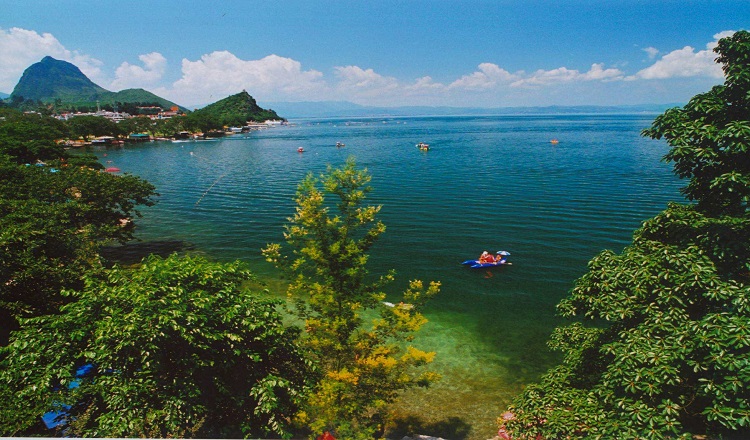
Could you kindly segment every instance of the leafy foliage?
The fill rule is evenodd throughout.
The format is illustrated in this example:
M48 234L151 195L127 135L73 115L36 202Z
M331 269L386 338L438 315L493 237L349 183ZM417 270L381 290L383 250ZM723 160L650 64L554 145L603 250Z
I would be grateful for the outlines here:
M274 243L263 250L266 258L294 276L288 294L296 300L297 313L305 322L305 345L310 351L321 371L320 382L308 398L305 410L299 417L316 433L332 431L342 438L370 438L385 418L385 406L395 398L400 390L417 385L426 385L438 376L419 368L432 360L434 353L426 353L408 344L413 338L413 334L427 321L420 312L426 300L438 293L440 283L433 282L426 286L419 280L412 281L399 304L386 304L382 288L395 277L392 272L370 282L367 269L368 252L386 228L376 217L381 207L364 205L369 188L370 175L358 169L351 158L341 169L330 168L319 179L310 174L299 186L297 193L297 211L286 228L285 238L288 248ZM366 316L373 316L371 326L365 324Z
M4 435L29 434L42 413L61 410L64 435L103 437L199 437L205 438L286 435L289 416L296 410L296 401L303 388L307 366L294 342L298 333L284 327L274 302L263 300L240 289L241 283L252 276L240 262L228 264L212 263L202 258L180 258L174 255L166 259L149 256L137 270L112 269L99 276L87 275L84 290L64 292L75 300L62 307L59 314L34 318L24 322L22 330L14 333L11 344L4 348L0 382L3 404L0 408L0 432ZM85 365L91 370L83 374L79 373Z
M742 31L721 40L715 50L719 54L717 61L722 63L726 79L724 85L716 86L708 92L697 95L683 108L670 109L656 119L651 128L644 130L644 135L657 139L664 138L672 148L664 159L674 163L675 173L680 177L689 179L688 184L683 190L688 199L697 201L701 210L715 215L726 214L737 215L745 212L750 194L750 155L747 150L750 145L750 99L747 94L750 89L750 58L750 33Z
M67 137L68 131L67 126L56 119L47 117L37 114L25 114L15 110L4 110L0 115L0 155L10 156L18 164L34 163L39 160L56 159L65 156L64 148L55 141Z
M632 244L618 254L605 250L589 263L589 272L578 280L569 297L560 302L557 310L564 316L589 318L605 325L589 328L578 322L555 330L548 345L565 353L564 363L550 370L539 383L528 387L498 423L515 438L569 438L589 436L595 438L692 438L696 435L747 438L750 434L750 219L746 213L750 191L750 157L746 147L750 141L750 64L750 32L739 32L721 41L716 49L727 78L726 83L692 99L684 108L666 110L643 134L658 139L665 138L671 149L664 159L675 163L675 174L690 180L683 193L697 204L689 206L671 204L664 212L646 222L635 232Z
M108 118L97 116L90 116L77 116L69 119L66 124L69 128L71 134L75 138L82 138L87 141L90 136L98 137L101 136L114 136L119 133L118 124Z
M143 117L134 117L123 120L117 123L117 134L124 137L134 133L148 133L154 136L155 132L155 121L153 121L149 118ZM72 119L77 119L77 117Z
M55 143L54 138L61 130L52 118L35 115L9 117L0 123L0 176L0 314L2 318L0 343L14 326L15 318L54 312L66 300L59 294L62 288L80 288L83 272L99 266L98 248L104 240L126 241L132 239L133 225L132 219L139 216L138 205L153 205L154 186L134 176L117 176L100 172L103 167L93 156L68 154ZM38 122L38 131L32 128Z

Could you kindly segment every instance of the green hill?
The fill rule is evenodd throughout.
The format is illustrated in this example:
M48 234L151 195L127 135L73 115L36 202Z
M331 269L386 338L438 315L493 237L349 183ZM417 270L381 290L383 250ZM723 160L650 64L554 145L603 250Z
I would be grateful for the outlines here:
M106 92L100 96L100 102L103 104L114 104L118 102L124 103L128 102L133 103L151 103L156 104L163 108L167 109L175 106L179 107L181 111L185 112L189 111L187 109L161 97L143 89L137 88L139 89L125 89L118 92Z
M19 97L46 102L58 99L67 102L95 102L101 93L111 93L91 81L73 64L46 56L41 61L30 66L25 70L21 78L11 94L11 97Z
M111 92L96 84L83 74L78 67L68 62L59 60L46 56L41 61L30 66L25 70L21 78L11 94L11 98L19 98L50 103L57 102L79 106L97 106L97 101L102 105L114 105L118 103L135 103L154 104L166 108L170 108L176 104L143 89L128 89L117 92ZM180 107L183 112L187 109Z
M207 106L194 112L195 116L201 116L218 121L225 125L243 125L248 121L252 121L261 122L267 120L279 120L283 119L274 111L270 109L264 109L259 106L253 97L244 90L242 92L228 97Z

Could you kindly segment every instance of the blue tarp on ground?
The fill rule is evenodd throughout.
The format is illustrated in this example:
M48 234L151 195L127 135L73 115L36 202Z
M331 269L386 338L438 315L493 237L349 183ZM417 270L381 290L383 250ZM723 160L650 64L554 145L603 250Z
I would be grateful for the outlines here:
M48 429L55 429L62 425L66 424L66 413L65 409L60 411L53 411L45 413L42 417L42 421ZM76 369L76 378L81 378L91 372L95 367L91 364L87 364ZM69 388L73 389L79 386L79 381L74 380L70 383ZM67 410L71 407L68 405L63 405Z

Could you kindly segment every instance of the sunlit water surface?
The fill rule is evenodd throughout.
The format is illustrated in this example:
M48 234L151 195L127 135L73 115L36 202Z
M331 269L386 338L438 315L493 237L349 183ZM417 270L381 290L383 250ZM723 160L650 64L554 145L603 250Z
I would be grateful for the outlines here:
M667 201L680 201L679 183L662 159L667 147L662 143L640 137L655 115L556 115L544 116L378 118L291 121L291 125L206 142L158 142L94 151L102 161L152 182L160 194L157 205L144 210L137 235L144 241L182 241L217 260L246 260L260 276L275 277L277 272L261 258L260 249L270 242L281 242L284 223L293 213L295 187L308 172L321 173L329 163L338 167L351 155L372 174L371 204L382 204L381 218L388 230L371 252L371 272L379 275L394 267L398 277L391 293L399 292L410 279L439 280L443 289L426 310L429 321L415 343L438 354L433 367L444 379L430 389L406 392L397 407L399 415L422 427L422 433L481 439L490 438L496 431L495 419L524 385L535 380L559 358L544 345L553 327L564 321L555 316L555 304L570 290L575 279L586 272L586 263L603 249L622 250L640 223L665 208ZM502 250L511 252L512 265L487 271L468 269L459 262L479 255L482 250ZM419 141L430 143L431 151L421 152L414 146Z

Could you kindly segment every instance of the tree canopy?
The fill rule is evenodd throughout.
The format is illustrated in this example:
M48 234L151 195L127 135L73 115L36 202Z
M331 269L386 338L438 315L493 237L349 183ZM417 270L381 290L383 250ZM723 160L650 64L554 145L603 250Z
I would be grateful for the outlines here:
M551 369L538 383L528 387L500 420L502 436L517 438L580 438L651 438L707 436L711 438L745 438L750 436L750 226L747 210L750 177L750 33L743 31L721 40L715 50L726 74L726 83L694 98L683 108L669 109L642 133L649 137L666 140L670 148L664 159L673 163L676 175L690 180L682 192L696 204L686 205L671 204L664 212L646 222L634 233L633 242L619 254L605 250L589 263L589 272L578 280L570 295L557 306L562 316L589 318L602 325L586 326L581 321L555 329L548 345L565 353L564 363Z
M713 87L709 92L695 95L685 107L670 109L656 119L649 129L644 130L644 135L657 139L665 138L671 148L665 159L674 164L674 171L679 177L688 179L688 185L682 190L689 200L695 200L702 211L712 215L728 214L741 215L746 211L750 189L750 156L747 151L750 146L750 100L747 95L750 85L750 33L742 30L727 38L721 39L714 50L718 55L717 62L721 63L725 76L724 84Z
M140 216L139 206L153 204L154 186L131 175L118 176L101 172L103 167L93 155L70 154L58 145L57 138L65 129L53 118L37 115L24 115L14 112L0 122L0 318L0 346L10 330L15 328L16 319L54 312L65 300L60 294L61 289L81 287L83 273L100 265L97 249L108 240L127 241L132 239L134 220Z
M0 154L7 156L19 164L34 163L39 160L57 159L66 155L64 148L55 141L65 138L68 134L68 127L59 120L37 114L25 114L18 111L9 109L0 112Z
M168 258L148 257L135 271L115 268L85 277L85 286L81 291L66 290L63 294L73 299L57 313L25 320L21 330L13 333L11 344L1 350L0 391L4 404L0 408L0 435L35 435L41 413L58 412L59 432L67 436L120 437L186 437L221 438L287 436L289 422L305 384L307 366L294 341L298 332L285 328L273 301L263 300L240 287L251 275L242 263L213 263L199 257L183 258L174 255Z
M118 124L108 118L97 116L76 116L69 119L67 122L70 132L74 138L83 138L84 140L88 140L90 136L98 137L101 136L115 136L119 133Z
M137 269L104 268L98 249L109 241L125 242L133 238L134 220L140 216L139 207L153 204L154 186L134 176L106 174L94 155L70 154L56 142L68 127L48 117L9 111L0 122L0 356L0 435L51 435L40 420L43 414L57 418L57 435L107 437L286 437L310 377L308 364L297 344L299 330L285 327L275 301L263 300L241 287L252 276L242 263L215 264L202 258L148 257Z

